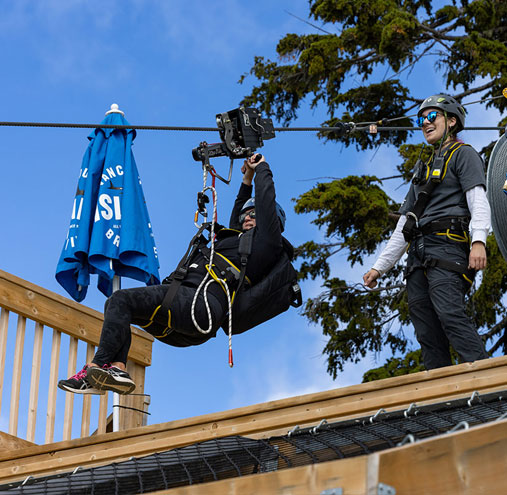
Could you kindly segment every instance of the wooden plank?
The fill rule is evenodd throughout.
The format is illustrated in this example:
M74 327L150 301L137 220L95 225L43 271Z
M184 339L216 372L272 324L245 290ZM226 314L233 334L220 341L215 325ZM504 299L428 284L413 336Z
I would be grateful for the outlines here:
M98 345L102 326L103 318L102 314L85 306L0 270L0 306L16 313L24 316L91 344ZM153 336L132 326L132 343L128 358L148 367L151 363Z
M504 493L507 486L507 421L505 420L474 427L469 430L452 433L379 453L379 467L378 480L395 488L397 495L420 495L432 493L471 495L482 494Z
M46 418L46 428L45 443L50 443L54 441L54 435L56 412L57 385L59 369L61 338L61 332L57 330L53 329L52 347L51 354L51 363L48 388L48 398Z
M17 436L19 409L20 388L21 380L23 355L26 325L26 318L23 316L18 316L16 339L14 355L12 382L11 393L9 426L9 434Z
M107 423L107 413L108 393L100 396L99 403L99 409L98 420L97 433L102 434L106 433Z
M120 405L130 409L126 409L120 408L120 430L124 430L139 427L145 425L146 415L139 411L144 411L145 405L144 387L145 375L145 368L131 361L127 362L127 370L136 385L136 388L133 394L120 396Z
M9 452L17 449L24 448L28 448L34 446L35 444L14 436L8 434L0 431L0 452Z
M90 429L91 409L91 403L92 395L83 395L83 400L81 422L81 437L85 437L89 436ZM86 363L90 363L94 355L95 348L92 344L87 344Z
M255 438L269 436L278 429L284 429L284 433L295 425L316 424L322 419L335 420L372 414L386 405L390 409L406 407L413 401L412 391L418 390L426 403L431 402L432 393L435 398L434 402L471 395L471 391L478 389L482 394L488 391L507 389L507 356L467 364L385 380L270 402L222 412L124 431L36 447L7 455L0 455L0 481L21 479L29 474L46 474L68 470L77 465L86 466L106 464L127 459L132 456L141 456L211 439L232 435L243 435Z
M38 397L40 379L42 352L43 332L44 326L38 322L35 322L32 364L29 401L29 406L27 424L27 431L26 440L30 442L34 442L35 437L37 413Z
M5 374L5 363L7 343L8 328L9 316L9 310L0 307L0 412L2 403L3 389Z
M74 398L74 393L65 393L65 407L63 429L63 440L69 440L72 435L73 412ZM78 346L78 339L70 336L69 347L69 355L67 373L69 377L76 373L77 354Z
M366 473L368 460L366 456L344 459L260 474L256 474L223 480L152 492L152 495L255 495L299 495L318 494L325 490L330 490L338 488L342 488L344 495L366 495Z

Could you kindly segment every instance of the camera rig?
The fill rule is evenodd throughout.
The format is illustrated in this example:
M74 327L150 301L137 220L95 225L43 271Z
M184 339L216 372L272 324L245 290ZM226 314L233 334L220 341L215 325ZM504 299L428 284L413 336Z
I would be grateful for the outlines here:
M216 177L228 184L231 180L233 163L234 159L243 158L247 158L253 155L255 150L263 146L265 140L275 138L275 132L271 118L263 118L258 110L254 108L240 107L224 113L216 114L216 120L221 140L221 142L209 144L206 142L201 142L199 146L192 149L192 155L195 161L201 161L204 167L210 168L209 159L222 156L226 156L230 157L230 165L228 179L222 177L215 172Z

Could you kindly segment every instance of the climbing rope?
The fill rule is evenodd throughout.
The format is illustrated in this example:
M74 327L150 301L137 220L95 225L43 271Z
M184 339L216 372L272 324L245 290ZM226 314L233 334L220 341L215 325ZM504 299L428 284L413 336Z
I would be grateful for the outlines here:
M208 300L208 295L207 291L210 284L214 283L219 283L226 294L228 306L228 326L229 366L233 368L232 341L232 304L234 296L231 296L226 280L218 276L213 268L213 260L215 252L215 224L217 217L217 205L218 197L215 187L215 176L212 168L203 163L203 188L201 192L204 195L207 191L211 191L213 200L213 209L211 226L210 231L210 249L209 264L206 266L207 272L197 289L192 300L191 311L191 317L195 327L198 331L204 334L208 334L212 331L213 325L211 311ZM199 294L202 292L208 319L208 329L202 329L195 317L195 308ZM207 186L208 176L208 170L213 177L212 186ZM207 221L207 212L205 207L201 213L205 221ZM196 219L199 212L199 209L196 213Z

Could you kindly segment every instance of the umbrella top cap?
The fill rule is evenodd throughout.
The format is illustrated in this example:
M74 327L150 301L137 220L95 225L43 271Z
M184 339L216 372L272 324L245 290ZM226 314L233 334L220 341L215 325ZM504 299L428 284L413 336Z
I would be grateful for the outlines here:
M113 103L110 108L111 109L104 114L107 115L108 115L112 113L119 113L123 116L124 116L124 112L120 110L118 104L114 103Z

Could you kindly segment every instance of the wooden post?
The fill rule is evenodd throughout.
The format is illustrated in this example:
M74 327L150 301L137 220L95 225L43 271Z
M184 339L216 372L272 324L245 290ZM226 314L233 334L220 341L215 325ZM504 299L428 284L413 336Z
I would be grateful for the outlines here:
M42 352L43 330L44 328L42 324L36 322L35 326L32 365L30 392L27 428L27 435L26 440L30 442L34 442L35 438L37 412L38 396L40 379L41 363Z
M100 396L99 407L97 434L106 433L107 421L107 409L108 397L108 393L103 394L105 395Z
M120 406L124 406L131 409L120 408L120 430L138 427L146 424L146 417L147 415L139 411L145 411L144 389L145 373L145 368L131 361L127 361L127 371L136 384L136 388L132 394L123 396L120 396Z
M7 309L1 308L0 315L0 412L2 402L3 388L5 373L5 365L6 349L8 329L9 316L9 312Z
M54 434L56 411L57 384L59 368L61 337L61 333L57 330L53 329L53 333L51 357L51 363L49 379L48 398L46 421L46 430L45 443L50 443L54 441Z
M81 421L81 437L85 437L89 436L90 428L91 405L91 401L92 397L89 395L84 395L83 398L82 416ZM94 355L95 349L93 345L87 343L86 363L90 363Z
M74 393L67 393L65 403L65 410L63 430L63 440L69 440L72 435L72 429L73 411ZM69 359L68 364L67 375L69 376L73 375L76 371L77 353L78 339L74 337L70 337L69 348Z
M9 434L17 436L19 409L20 387L21 381L22 365L24 345L26 325L26 318L23 316L18 316L16 339L14 358L12 382L9 427Z

